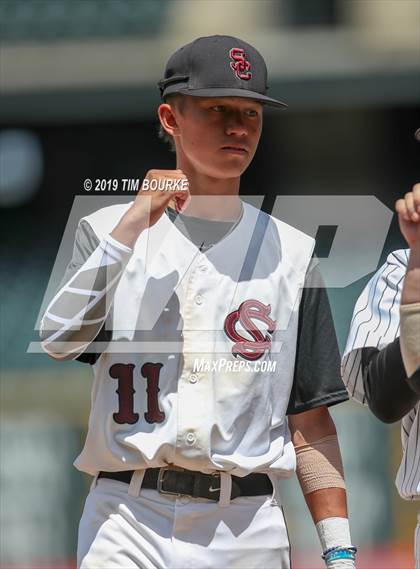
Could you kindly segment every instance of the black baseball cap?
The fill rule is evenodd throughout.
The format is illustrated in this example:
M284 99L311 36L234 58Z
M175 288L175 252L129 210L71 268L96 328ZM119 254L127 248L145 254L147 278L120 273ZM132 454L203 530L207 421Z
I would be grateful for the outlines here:
M168 95L177 93L201 97L241 97L256 100L266 105L281 108L288 107L285 103L266 96L267 87L267 70L265 62L260 53L251 45L235 37L222 35L214 35L199 38L177 50L168 60L163 77L158 83L163 101Z

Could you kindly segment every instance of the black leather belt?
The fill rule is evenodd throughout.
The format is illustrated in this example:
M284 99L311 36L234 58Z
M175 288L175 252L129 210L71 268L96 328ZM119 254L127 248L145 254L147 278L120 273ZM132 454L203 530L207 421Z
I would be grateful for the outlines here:
M206 474L195 471L167 468L149 468L145 472L141 488L155 489L164 494L202 498L218 501L220 497L220 473ZM268 475L258 473L254 473L243 477L231 476L232 480L231 500L241 496L269 495L274 491ZM129 484L134 471L107 472L101 471L97 478L107 478L120 481Z

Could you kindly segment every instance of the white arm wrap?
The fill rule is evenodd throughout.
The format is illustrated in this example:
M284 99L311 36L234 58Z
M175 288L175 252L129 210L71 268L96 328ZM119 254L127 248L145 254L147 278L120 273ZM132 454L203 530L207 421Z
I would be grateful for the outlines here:
M323 551L338 546L347 547L351 546L351 539L350 535L349 522L347 518L337 517L330 517L317 522L316 527Z
M316 527L323 551L336 547L351 547L351 541L349 523L348 518L332 517L319 521L316 525ZM345 559L341 559L327 563L328 569L354 569L355 565L354 561Z

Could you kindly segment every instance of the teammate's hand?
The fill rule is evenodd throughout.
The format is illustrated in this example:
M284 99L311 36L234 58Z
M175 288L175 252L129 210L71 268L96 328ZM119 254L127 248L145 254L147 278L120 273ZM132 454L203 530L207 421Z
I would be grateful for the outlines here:
M420 183L416 183L413 187L412 191L405 194L404 198L397 200L395 207L399 220L400 229L409 246L420 245Z
M181 169L176 170L149 170L132 206L124 215L110 235L118 241L129 246L133 247L138 237L143 230L154 225L159 219L169 204L179 212L184 211L190 200L190 194L188 186L188 180Z

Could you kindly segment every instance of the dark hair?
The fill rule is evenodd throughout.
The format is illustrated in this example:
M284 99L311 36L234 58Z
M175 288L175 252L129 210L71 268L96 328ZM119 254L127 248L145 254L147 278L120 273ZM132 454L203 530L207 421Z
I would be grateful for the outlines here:
M159 123L158 128L158 137L165 143L169 144L170 151L175 152L176 148L175 144L174 139L163 127L161 123ZM166 96L164 102L172 105L176 105L181 113L183 112L185 100L184 96L180 94L174 94Z
M159 123L158 128L158 137L165 143L169 144L169 148L171 152L175 152L176 149L173 137L168 133L166 131L163 127L161 123Z

